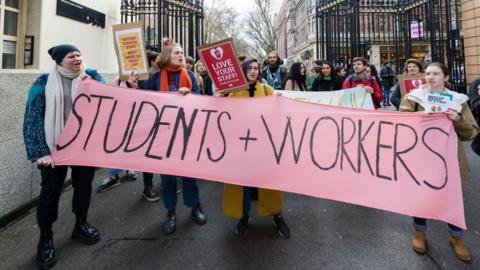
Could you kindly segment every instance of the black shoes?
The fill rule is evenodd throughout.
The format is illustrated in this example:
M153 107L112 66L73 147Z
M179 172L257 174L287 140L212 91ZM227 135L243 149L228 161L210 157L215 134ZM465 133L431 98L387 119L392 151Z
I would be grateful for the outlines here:
M234 232L238 237L244 237L246 231L250 222L250 218L248 214L246 214L238 222Z
M43 270L52 268L56 263L56 258L55 251L53 243L53 233L49 233L47 234L41 235L39 242L37 246L37 252L36 261L38 268Z
M81 239L85 244L90 245L94 244L100 241L100 234L97 229L88 224L86 221L83 222L75 225L71 238L74 239Z
M193 219L195 223L199 225L203 225L207 223L207 218L205 214L202 209L200 204L196 204L196 205L192 207L191 212L192 219Z
M149 202L154 202L159 201L160 197L157 193L154 192L152 187L144 189L143 194L144 199Z
M97 193L101 193L109 190L120 185L121 184L118 175L116 176L110 176L103 180L102 184L101 185L97 187L96 191Z
M162 226L162 230L165 235L173 234L176 230L176 217L175 210L169 210L167 213L167 219L163 222ZM203 225L207 223L207 218L205 214L202 209L201 205L199 203L192 207L191 211L191 215L194 222L199 225Z
M135 171L127 170L126 173L129 181L132 182L136 181L137 179L137 173L136 175Z
M162 230L165 235L168 235L174 233L176 229L176 217L175 210L169 210L167 214L167 219L162 225Z
M285 239L290 237L290 230L288 226L285 222L282 215L280 214L277 214L273 215L273 223L274 227L280 236Z
M41 232L40 240L37 246L37 250L36 261L38 268L44 270L52 268L56 263L56 256L54 247L53 242L53 232L49 231L45 232ZM74 228L71 238L74 239L81 239L84 243L89 245L97 243L100 239L100 235L98 231L93 227L89 225L85 220L81 223L77 223Z

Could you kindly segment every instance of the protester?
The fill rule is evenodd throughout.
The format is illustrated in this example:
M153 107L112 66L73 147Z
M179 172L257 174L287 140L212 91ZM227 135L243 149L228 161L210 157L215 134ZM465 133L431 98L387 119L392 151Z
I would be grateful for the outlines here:
M472 113L478 125L479 122L480 124L480 78L476 78L472 83L470 86L469 90L470 106ZM480 136L477 136L473 141L471 147L472 145L472 150L478 155L480 155Z
M366 67L365 70L365 78L368 80L375 80L379 86L380 89L382 89L382 82L378 74L378 72L375 66L374 65L369 63Z
M159 69L156 65L155 63L159 55L159 53L154 51L151 51L147 53L147 58L149 66L148 74L149 72L149 74L153 74L153 73L158 71Z
M324 62L321 67L321 75L315 80L311 89L311 91L326 91L341 90L342 88L342 82L334 71L333 66L332 64L328 62Z
M250 222L250 215L251 194L258 190L258 216L273 215L273 223L274 227L281 237L286 238L290 238L290 230L285 222L281 213L282 207L282 193L278 191L249 187L245 187L229 184L225 184L224 189L224 193L223 208L226 215L240 220L235 228L235 234L240 237L244 236ZM259 82L261 75L259 63L256 59L247 59L242 64L242 69L249 83L249 88L247 89L235 92L229 94L229 97L251 97L270 96L274 94L272 88L265 84Z
M87 216L90 203L92 184L95 172L93 167L77 166L55 166L51 156L68 117L72 109L73 103L80 80L89 77L98 81L105 82L97 71L86 67L79 49L72 45L65 44L52 47L47 51L55 63L50 73L41 75L33 84L29 91L24 120L23 133L28 159L37 163L42 179L40 193L37 203L37 221L40 232L40 237L37 247L36 264L43 269L48 269L54 266L56 262L56 256L54 247L52 225L57 220L58 214L59 201L68 169L70 167L73 190L72 212L75 214L76 220L71 238L80 240L89 245L97 243L100 239L100 234L97 229L90 225L87 221Z
M419 60L415 59L409 59L406 61L406 65L403 71L403 74L408 75L424 74L424 69L422 64ZM398 110L400 106L401 96L400 88L399 83L401 82L398 82L394 85L390 99L391 104L395 106Z
M448 118L453 121L453 125L458 137L458 156L460 171L462 182L468 181L468 161L465 150L461 141L466 141L471 140L478 134L480 130L467 104L468 96L448 90L445 86L445 82L449 79L449 71L446 66L438 62L434 62L427 66L425 76L427 84L418 89L416 89L405 95L402 99L400 107L400 111L415 112L425 111L425 103L428 94L432 92L447 93L453 96L452 102L462 108L459 112L452 110L447 112ZM470 252L463 242L461 238L463 231L462 229L452 224L448 224L449 230L449 241L452 246L457 257L463 261L470 261L471 257ZM422 254L427 251L426 229L427 225L425 218L413 217L415 230L412 241L413 249L417 252Z
M367 66L367 60L362 57L355 57L352 62L355 75L350 75L343 83L342 89L347 89L356 87L361 86L365 88L366 92L372 94L372 99L375 109L378 109L383 98L382 93L380 87L375 79L367 79L365 74L365 70Z
M337 79L338 77L342 82L343 83L347 76L347 73L344 67L342 66L339 66L335 67L335 74L337 75Z
M183 66L185 60L182 47L168 39L166 45L162 50L156 63L161 71L152 74L147 81L139 85L138 82L138 76L132 75L129 79L129 84L135 87L140 87L141 89L165 92L178 92L184 95L192 92L196 94L200 93L194 73L186 70ZM162 198L167 211L167 218L162 225L163 234L171 234L175 232L176 228L176 214L175 210L177 202L177 176L162 174ZM203 225L207 223L207 218L203 211L200 203L198 187L195 179L188 177L182 177L183 202L186 206L191 208L191 215L195 224Z
M269 85L275 90L281 90L287 75L287 68L280 66L283 64L283 60L282 60L277 52L273 51L268 54L267 59L267 65L263 68L262 73L263 78L267 81L268 85Z
M243 55L239 55L238 58L239 62L241 63L247 59L247 56L242 54Z
M209 75L204 64L202 60L198 60L195 65L195 70L196 78L201 77L201 78L203 82L202 95L206 95L211 96L213 95L213 84L212 80Z
M320 72L315 72L315 68L320 67L320 69L324 61L322 60L317 60L319 59L312 61L312 66L310 70L310 74L307 76L307 80L306 85L307 83L307 89L311 89L313 85L314 80L317 78Z
M305 91L307 90L306 81L306 69L304 64L300 62L297 62L293 63L288 74L287 75L285 82L282 88L282 89L296 91Z
M189 56L188 56L186 57L185 58L185 68L189 71L194 72L194 69L195 63L193 58Z
M390 99L390 90L394 84L395 78L395 74L388 61L383 62L383 66L380 71L380 76L382 84L383 94L383 101L382 106L390 106L389 97Z

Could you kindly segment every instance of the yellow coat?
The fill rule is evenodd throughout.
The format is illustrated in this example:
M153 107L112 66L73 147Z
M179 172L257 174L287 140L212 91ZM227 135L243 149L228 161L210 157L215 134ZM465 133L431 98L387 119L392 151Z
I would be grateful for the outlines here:
M243 210L243 187L237 185L225 184L224 187L223 206L224 214L231 217L239 219L244 215ZM273 190L262 189L258 188L258 216L264 216L279 213L282 209L282 192ZM257 82L254 94L255 97L264 96L269 96L274 94L273 89L268 85ZM249 97L249 92L247 88L246 90L237 91L229 94L229 97Z
M462 104L461 118L453 123L456 134L457 132L458 142L458 158L460 170L460 174L462 182L464 183L468 182L469 178L469 167L468 160L465 149L463 145L462 141L466 141L473 140L478 134L480 130L478 125L475 120L472 113L466 102ZM406 111L415 112L415 101L408 99L409 93L402 98L400 106L400 111ZM426 111L419 103L417 111Z

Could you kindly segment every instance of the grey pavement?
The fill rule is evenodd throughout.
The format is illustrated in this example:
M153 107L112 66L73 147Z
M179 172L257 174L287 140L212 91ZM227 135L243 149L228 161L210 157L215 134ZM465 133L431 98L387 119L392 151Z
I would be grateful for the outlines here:
M101 194L93 193L89 221L102 232L102 240L94 246L86 246L69 238L74 222L71 206L72 190L68 190L62 195L58 221L54 225L54 238L58 261L55 269L270 269L480 269L480 203L478 196L480 189L479 177L480 167L479 158L468 149L471 168L471 182L463 187L467 224L464 240L471 251L473 259L470 263L464 263L456 258L448 242L446 224L438 221L429 221L428 238L429 250L426 255L415 254L410 245L413 229L411 217L349 204L294 194L285 194L284 216L291 229L292 238L284 240L275 233L270 218L253 218L245 239L236 238L233 233L236 221L222 215L222 184L202 180L199 184L202 202L209 219L205 226L194 225L189 216L190 212L180 202L177 208L178 222L177 232L170 236L163 236L160 225L166 215L162 202L148 203L140 197L143 186L141 177L135 182L129 182L124 178L121 186ZM34 210L30 214L0 231L0 269L35 269L34 261L38 236ZM98 186L106 175L101 169L95 178L94 187ZM153 183L158 190L159 180L157 175Z

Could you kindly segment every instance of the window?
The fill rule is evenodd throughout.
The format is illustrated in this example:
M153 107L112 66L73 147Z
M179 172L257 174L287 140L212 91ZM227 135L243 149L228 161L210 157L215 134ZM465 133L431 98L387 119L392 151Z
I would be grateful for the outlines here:
M16 68L17 58L18 33L19 29L19 3L23 0L0 0L0 29L2 30L0 33L0 61L2 69L12 69Z

